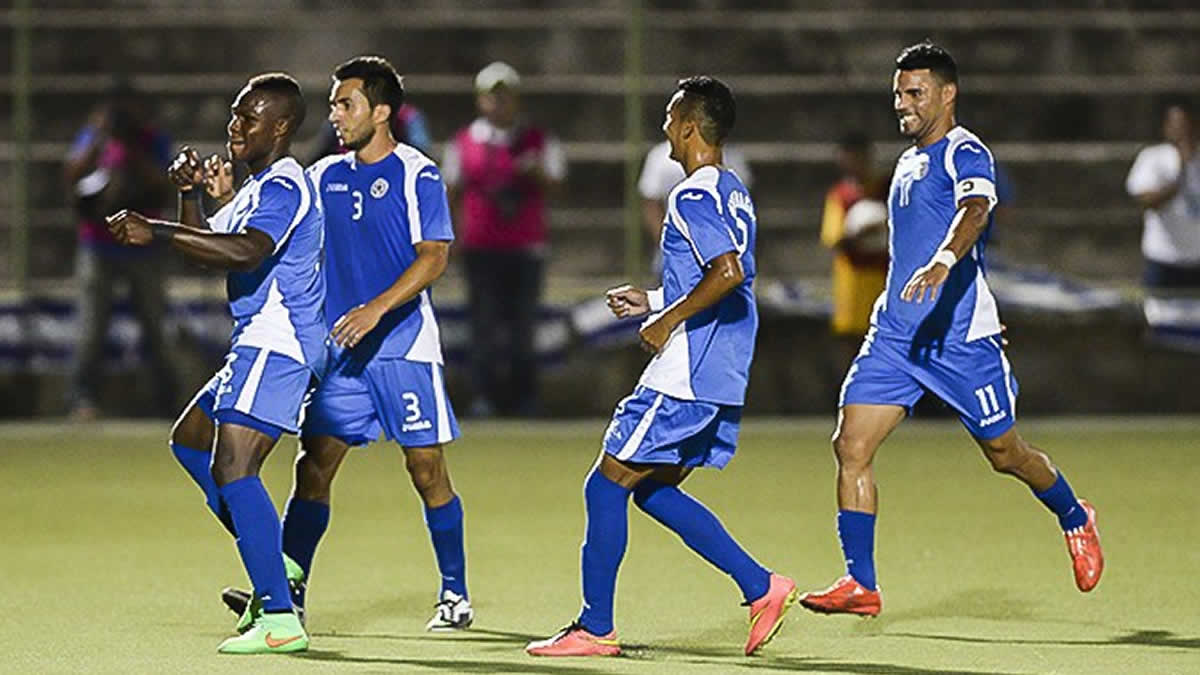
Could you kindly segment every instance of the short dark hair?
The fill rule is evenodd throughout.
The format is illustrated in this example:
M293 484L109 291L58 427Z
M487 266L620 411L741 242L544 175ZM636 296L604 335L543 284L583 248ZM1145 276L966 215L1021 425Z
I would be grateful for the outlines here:
M733 127L736 119L736 104L730 88L719 80L710 76L699 75L690 77L679 81L677 90L685 93L682 99L682 114L697 120L702 137L708 142L714 145L722 143Z
M306 109L300 84L294 77L282 72L272 72L258 75L250 79L247 86L250 91L262 91L281 98L285 104L284 116L291 121L290 131L294 134L302 125L306 115Z
M958 83L958 72L956 63L948 51L927 38L923 41L909 46L901 50L896 60L896 69L904 71L928 69L944 83Z
M363 83L363 93L372 107L383 104L390 106L393 116L403 104L405 94L402 78L390 62L380 56L359 56L343 63L336 68L333 77L340 81L355 78L361 79Z

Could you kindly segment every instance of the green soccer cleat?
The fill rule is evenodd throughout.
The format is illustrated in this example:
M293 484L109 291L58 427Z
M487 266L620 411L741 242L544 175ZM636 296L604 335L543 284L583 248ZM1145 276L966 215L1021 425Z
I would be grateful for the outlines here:
M309 638L294 611L283 613L261 613L249 630L241 635L227 639L218 648L218 652L225 654L251 654L288 653L308 650Z
M223 589L221 597L224 604L233 612L239 616L235 629L240 634L244 633L250 629L256 619L262 612L261 598L256 594L230 587ZM285 566L285 571L289 584L294 606L301 623L305 624L305 616L304 607L296 602L304 597L305 589L305 574L301 566L285 554L283 558Z

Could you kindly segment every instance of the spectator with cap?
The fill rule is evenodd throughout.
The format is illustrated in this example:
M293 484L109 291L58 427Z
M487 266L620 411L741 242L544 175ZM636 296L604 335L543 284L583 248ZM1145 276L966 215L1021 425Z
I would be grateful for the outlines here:
M548 242L548 196L564 181L567 165L561 145L549 132L523 117L520 108L520 75L507 63L495 62L482 69L474 80L479 117L457 133L446 146L441 170L458 223L468 290L474 399L468 410L478 417L505 411L528 417L538 412L536 329ZM501 371L507 371L508 381L501 383Z
M79 336L68 401L71 417L84 421L99 415L100 380L112 310L114 285L123 280L128 282L132 306L139 322L144 349L154 374L158 412L167 415L174 414L176 390L173 367L167 355L163 327L167 309L165 286L165 257L160 247L131 248L118 245L105 227L103 215L127 208L155 216L166 204L174 190L165 173L171 158L171 139L151 122L144 96L125 81L117 83L92 111L86 124L80 129L64 160L63 175L79 218L76 274L79 290L78 304Z

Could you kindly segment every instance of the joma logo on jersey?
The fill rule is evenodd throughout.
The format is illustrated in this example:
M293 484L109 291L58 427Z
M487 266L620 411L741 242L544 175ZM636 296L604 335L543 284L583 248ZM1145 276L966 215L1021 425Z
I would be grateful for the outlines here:
M348 192L349 188L348 184L344 183L331 183L326 184L325 192Z

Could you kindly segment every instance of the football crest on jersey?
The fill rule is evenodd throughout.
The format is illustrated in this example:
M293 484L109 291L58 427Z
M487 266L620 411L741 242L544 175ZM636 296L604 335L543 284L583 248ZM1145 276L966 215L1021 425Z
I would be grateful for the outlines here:
M387 192L389 188L389 183L383 177L379 177L370 185L370 193L372 197L378 199L383 197Z
M922 179L929 173L929 156L924 153L915 153L910 155L901 157L896 170L897 181L900 193L899 206L908 206L912 184Z

